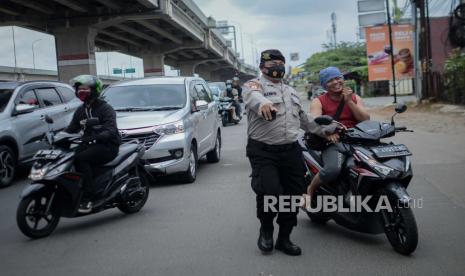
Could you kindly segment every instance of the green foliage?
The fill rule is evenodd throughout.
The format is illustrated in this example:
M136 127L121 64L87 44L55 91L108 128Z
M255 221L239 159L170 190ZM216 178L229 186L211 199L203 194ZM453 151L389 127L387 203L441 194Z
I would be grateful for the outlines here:
M453 51L447 60L446 60L444 72L444 84L447 91L448 100L454 103L459 104L465 104L465 53L463 53L458 49Z
M335 49L332 44L322 44L324 51L313 54L306 62L304 66L305 70L311 73L310 78L312 80L318 80L318 72L323 69L330 66L335 66L344 72L351 72L356 71L362 76L362 80L366 81L368 78L366 47L365 43L357 42L340 42Z

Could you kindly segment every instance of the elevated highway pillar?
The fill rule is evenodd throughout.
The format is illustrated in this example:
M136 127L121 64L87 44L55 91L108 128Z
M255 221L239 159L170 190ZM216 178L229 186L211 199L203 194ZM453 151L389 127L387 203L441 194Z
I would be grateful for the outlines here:
M86 26L81 27L60 28L52 30L54 35L55 35L58 67L58 77L60 81L67 82L74 77L81 74L87 74L96 75L97 73L96 69L95 48L95 38L97 34L97 30Z
M144 54L140 56L143 60L144 70L144 75L145 77L158 76L163 76L165 75L164 68L165 63L164 62L164 55L162 54Z

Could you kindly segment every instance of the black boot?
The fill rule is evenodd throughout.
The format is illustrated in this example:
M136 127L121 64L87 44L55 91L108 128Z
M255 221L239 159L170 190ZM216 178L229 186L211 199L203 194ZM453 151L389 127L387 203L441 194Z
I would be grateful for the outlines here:
M263 252L271 252L273 249L273 230L265 230L262 228L260 228L260 233L257 244L259 249Z
M295 256L301 255L301 248L298 246L292 243L289 238L282 238L278 237L275 248L283 252L288 255Z
M277 241L276 242L275 249L279 250L283 252L288 255L295 256L301 255L301 248L290 241L290 234L292 230L292 227L286 227L280 226L280 229Z

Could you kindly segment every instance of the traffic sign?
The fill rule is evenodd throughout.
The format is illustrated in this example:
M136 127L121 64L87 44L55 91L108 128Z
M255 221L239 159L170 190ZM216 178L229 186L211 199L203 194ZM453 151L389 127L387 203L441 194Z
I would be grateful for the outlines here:
M131 73L135 73L135 68L126 68L125 71L126 74Z
M122 74L122 69L118 68L113 68L113 74Z

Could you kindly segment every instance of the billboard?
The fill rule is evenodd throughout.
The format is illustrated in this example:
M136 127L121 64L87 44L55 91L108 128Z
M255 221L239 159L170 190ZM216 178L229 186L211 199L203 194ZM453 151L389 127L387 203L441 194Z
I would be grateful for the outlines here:
M365 28L366 35L369 81L373 81L392 80L391 59L389 53L390 51L388 26L386 25L381 26L369 27ZM414 51L413 47L414 47L413 41L414 37L413 28L411 25L392 25L393 50L395 67L396 79L411 79L414 75L414 61L413 57Z
M385 10L385 0L359 0L358 3L358 11L359 13L368 12L382 11Z

